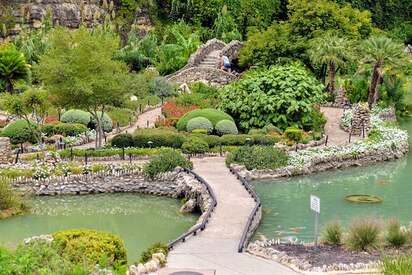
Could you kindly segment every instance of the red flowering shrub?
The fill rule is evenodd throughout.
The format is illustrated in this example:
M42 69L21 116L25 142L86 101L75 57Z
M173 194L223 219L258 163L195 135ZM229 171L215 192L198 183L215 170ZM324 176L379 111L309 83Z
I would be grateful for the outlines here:
M53 123L54 122L58 122L58 118L57 116L53 116L51 115L46 117L44 123L45 121L45 124Z
M165 103L162 107L162 114L167 118L171 118L174 120L176 120L183 116L185 114L193 110L198 109L199 109L199 106L192 105L190 106L181 106L176 104L176 103L172 101Z

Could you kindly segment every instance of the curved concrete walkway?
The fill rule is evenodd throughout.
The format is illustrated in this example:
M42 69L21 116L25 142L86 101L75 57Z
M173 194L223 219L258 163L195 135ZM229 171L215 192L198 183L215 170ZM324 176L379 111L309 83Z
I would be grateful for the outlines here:
M184 243L180 243L170 252L166 269L162 270L161 274L171 274L170 271L183 270L215 270L217 275L250 275L299 274L274 261L270 261L252 256L245 253L237 253L237 247L249 216L255 204L253 200L244 188L236 178L226 167L224 158L205 158L203 159L193 159L194 165L194 171L206 180L213 189L217 197L217 206L205 230L197 235L190 238ZM203 274L215 274L206 272Z

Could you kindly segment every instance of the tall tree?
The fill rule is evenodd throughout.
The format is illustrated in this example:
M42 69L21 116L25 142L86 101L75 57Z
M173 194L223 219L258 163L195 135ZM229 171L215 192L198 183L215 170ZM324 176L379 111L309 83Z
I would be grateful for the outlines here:
M384 36L379 36L375 37L372 37L366 40L361 46L361 50L364 56L361 63L367 65L372 65L372 73L368 91L368 102L370 109L379 99L379 86L382 82L383 77L386 72L400 67L410 61L405 52L402 44L394 42L393 40Z
M6 91L10 93L14 93L14 85L16 81L26 79L29 74L29 66L26 62L24 55L20 52L12 45L5 45L0 47L0 87L3 86Z
M126 81L128 77L126 64L112 59L114 52L118 49L119 43L119 39L113 33L101 30L90 31L84 28L73 31L58 28L53 33L51 37L51 48L41 59L37 68L40 78L56 101L61 106L65 108L77 108L89 111L96 122L97 139L96 137L96 148L101 147L104 135L103 131L102 122L103 115L108 106L118 106L127 92Z
M344 67L349 61L353 60L353 54L352 45L351 41L345 38L337 36L338 35L329 32L316 38L311 41L310 46L308 53L312 63L321 66L326 65L329 71L329 82L327 86L330 93L335 93L335 77L338 67Z

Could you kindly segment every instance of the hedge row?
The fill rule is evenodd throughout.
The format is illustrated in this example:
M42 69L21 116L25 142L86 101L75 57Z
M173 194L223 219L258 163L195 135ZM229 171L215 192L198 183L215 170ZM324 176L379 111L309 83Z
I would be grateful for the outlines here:
M172 131L143 131L135 135L125 134L120 134L114 137L111 142L113 147L122 148L132 147L147 148L169 147L174 148L182 148L182 146L185 142L190 140L194 137L198 138L207 143L210 148L222 145L223 146L232 146L255 145L273 145L279 142L280 138L279 136L263 135L255 134L257 135L226 135L220 136L200 134L185 134Z

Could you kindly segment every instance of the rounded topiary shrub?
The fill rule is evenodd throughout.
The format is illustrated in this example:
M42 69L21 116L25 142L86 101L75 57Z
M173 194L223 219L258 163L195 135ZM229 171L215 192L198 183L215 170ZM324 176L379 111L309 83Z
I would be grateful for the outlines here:
M99 112L97 114L99 118L100 119L101 119L102 126L104 131L107 132L111 132L113 128L113 124L112 119L107 115L109 114L104 113L102 118L102 114L103 113ZM96 128L97 123L95 118L92 117L91 120L91 126L92 128Z
M213 128L219 121L224 120L229 120L234 121L232 117L229 115L221 111L214 109L198 109L187 113L182 117L179 120L176 125L176 128L180 131L186 131L187 125L188 122L192 119L198 117L203 117L207 119L211 122L212 122Z
M207 152L209 148L209 146L207 142L202 139L198 137L193 137L183 143L182 147L182 151L187 154L202 154Z
M90 123L91 119L91 117L90 113L87 112L82 110L73 109L65 112L61 117L61 122L68 123L77 123L82 124L86 126Z
M197 117L192 119L187 123L186 130L189 132L200 129L203 129L207 131L207 133L211 133L213 130L213 125L211 121L206 118L202 117Z
M13 144L17 144L26 143L24 142L36 143L36 137L31 128L33 129L37 127L38 126L33 123L29 125L26 120L18 120L9 124L4 128L2 132L2 136L10 138L11 143Z
M236 125L233 121L229 120L223 120L219 122L218 122L215 127L216 132L220 135L231 134L235 135L238 134L238 130Z
M53 234L53 243L57 248L60 254L72 262L81 263L86 262L87 265L92 266L99 264L103 266L115 266L119 267L127 264L127 260L126 249L123 240L116 236L109 233L86 229L75 229L73 230L66 230L57 232Z
M111 141L111 145L114 147L121 148L133 147L134 145L134 140L132 135L130 134L118 134L120 135L116 135Z
M46 135L49 136L57 135L70 136L77 136L86 132L88 129L85 125L76 123L66 123L58 122L56 123L46 124L41 127L41 132Z

